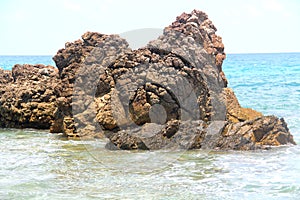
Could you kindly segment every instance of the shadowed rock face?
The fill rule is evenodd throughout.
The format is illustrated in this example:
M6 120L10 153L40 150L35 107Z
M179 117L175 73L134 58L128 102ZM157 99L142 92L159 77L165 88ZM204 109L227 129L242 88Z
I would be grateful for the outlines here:
M97 33L87 32L82 36L82 40L78 40L73 43L66 43L65 48L58 51L58 53L53 58L59 70L60 78L62 82L62 86L63 90L60 97L57 100L57 104L58 108L55 113L56 119L50 129L52 133L63 132L67 137L90 136L103 135L102 130L97 131L93 123L96 113L96 108L94 104L94 96L109 90L110 90L110 85L113 84L110 76L106 76L105 68L106 68L110 65L117 55L126 50L127 50L128 44L125 40L116 35L106 35ZM113 120L106 115L111 108L106 107L104 112L106 127L113 129ZM76 126L81 126L86 125L85 129L76 130ZM97 85L97 81L104 80ZM99 88L96 95L95 90L98 87ZM76 123L74 120L74 115L76 115ZM72 100L76 98L76 102Z
M66 44L53 58L59 70L49 66L15 66L12 73L2 70L0 76L1 93L0 110L1 114L0 125L4 127L24 127L49 128L52 133L63 132L67 138L106 137L111 141L106 148L117 149L141 149L146 150L169 149L226 149L249 150L291 143L295 144L284 120L273 116L264 116L260 113L248 108L242 108L232 90L227 87L227 80L222 70L222 63L225 58L224 47L221 37L216 35L216 29L205 13L195 10L188 14L184 13L176 18L176 21L164 29L163 35L152 41L146 46L137 50L128 49L128 43L117 35L106 35L92 32L88 32L83 35L81 40Z

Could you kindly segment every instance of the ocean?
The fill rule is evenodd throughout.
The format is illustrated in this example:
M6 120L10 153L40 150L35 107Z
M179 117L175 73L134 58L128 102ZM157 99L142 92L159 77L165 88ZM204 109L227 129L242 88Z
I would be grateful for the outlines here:
M42 130L26 129L22 130L10 129L0 129L0 199L136 199L261 199L299 199L300 194L300 53L277 53L275 54L228 54L223 66L224 71L229 82L229 87L233 88L242 106L253 108L267 115L276 115L285 119L295 140L299 145L278 147L269 150L247 151L219 151L197 150L181 152L151 151L109 151L104 148L105 141L101 140L84 141L76 140L66 140ZM0 67L10 70L15 63L38 63L55 65L50 56L0 56Z

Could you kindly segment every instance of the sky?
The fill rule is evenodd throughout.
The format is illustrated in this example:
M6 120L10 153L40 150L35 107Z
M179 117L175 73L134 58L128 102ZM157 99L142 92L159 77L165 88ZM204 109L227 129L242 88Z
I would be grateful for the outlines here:
M85 31L93 31L108 34L119 34L133 30L147 28L162 29L173 22L177 16L184 12L190 12L194 9L198 9L206 12L218 30L216 33L222 37L226 53L263 53L286 52L300 52L300 0L180 0L153 0L149 1L139 0L0 0L0 55L55 55L59 49L64 48L64 43L78 40Z

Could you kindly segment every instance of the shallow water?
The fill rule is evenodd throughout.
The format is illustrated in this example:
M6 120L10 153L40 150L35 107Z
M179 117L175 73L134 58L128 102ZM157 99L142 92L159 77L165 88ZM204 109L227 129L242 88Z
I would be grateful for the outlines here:
M180 152L152 151L109 151L104 148L105 140L87 141L69 141L43 131L31 130L0 129L0 199L125 199L298 199L300 195L300 145L274 148L268 151L252 151L248 152L232 151L206 151L200 150ZM300 144L300 53L296 54L254 54L228 55L223 68L229 81L229 86L233 87L242 105L259 110L266 114L274 114L285 118L297 143Z
M1 144L0 193L1 199L80 199L119 198L174 199L260 199L264 198L295 199L300 195L300 146L281 147L269 151L237 152L201 151L203 150L181 152L117 151L112 152L104 149L103 141L66 141L55 135L47 134L46 132L29 130L1 130L0 137ZM155 163L156 158L159 162L162 157L171 162Z

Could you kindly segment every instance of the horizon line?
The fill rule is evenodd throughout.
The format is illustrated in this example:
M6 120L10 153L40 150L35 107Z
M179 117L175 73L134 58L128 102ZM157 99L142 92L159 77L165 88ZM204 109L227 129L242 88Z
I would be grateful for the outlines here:
M288 53L286 54L291 53L300 53L300 51L296 52L297 51L293 51L289 52L235 52L227 53L225 52L226 55L235 54L281 54ZM44 54L0 54L0 56L52 56L52 57L56 55Z

